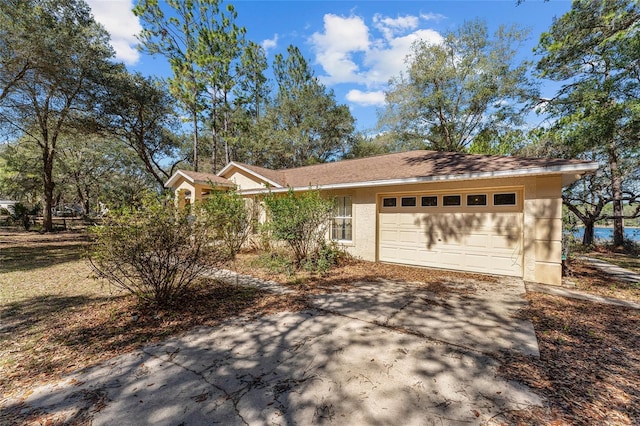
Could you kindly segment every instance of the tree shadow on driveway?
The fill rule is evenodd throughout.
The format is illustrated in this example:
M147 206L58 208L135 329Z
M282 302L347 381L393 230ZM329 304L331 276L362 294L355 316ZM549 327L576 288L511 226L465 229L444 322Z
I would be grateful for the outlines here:
M92 424L228 424L401 424L484 423L506 411L541 404L540 399L521 386L496 376L497 362L484 353L442 343L342 315L308 310L294 313L286 312L251 320L234 320L216 328L202 327L184 335L111 360L97 367L76 373L58 384L37 388L24 402L30 409L46 411L51 418L64 421L82 410L93 415ZM102 395L97 404L85 395Z

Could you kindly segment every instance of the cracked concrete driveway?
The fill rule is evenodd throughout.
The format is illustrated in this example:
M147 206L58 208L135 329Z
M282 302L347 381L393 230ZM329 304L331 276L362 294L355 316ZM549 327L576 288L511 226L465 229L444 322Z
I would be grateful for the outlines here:
M24 402L24 409L48 412L52 419L65 421L80 412L88 413L94 425L209 425L316 424L483 424L500 421L500 412L542 404L540 398L521 385L503 379L497 375L498 363L489 355L496 350L513 350L536 355L537 345L532 325L516 319L512 315L523 305L524 285L519 280L503 279L497 284L482 283L474 294L454 293L442 299L412 284L384 283L363 283L350 292L317 296L311 300L317 308L302 312L276 314L253 320L236 320L215 328L199 328L189 333L114 359L104 364L75 374L58 383L37 388Z

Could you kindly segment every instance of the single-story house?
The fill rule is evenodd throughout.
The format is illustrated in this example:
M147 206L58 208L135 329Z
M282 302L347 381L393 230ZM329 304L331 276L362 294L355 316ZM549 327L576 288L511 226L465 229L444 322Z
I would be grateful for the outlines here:
M329 237L341 244L353 255L366 260L520 277L524 280L559 285L561 281L562 267L562 188L597 169L597 163L579 160L475 155L426 151L413 151L279 170L273 170L232 161L215 175L181 170L173 175L164 186L174 189L179 204L192 203L205 197L212 187L235 188L244 197L257 197L268 192L305 191L315 187L336 200L336 209Z

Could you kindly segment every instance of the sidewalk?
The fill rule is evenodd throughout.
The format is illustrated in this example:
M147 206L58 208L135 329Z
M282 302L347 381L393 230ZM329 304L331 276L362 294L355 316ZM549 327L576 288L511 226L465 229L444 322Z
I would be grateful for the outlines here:
M622 281L634 283L640 283L640 274L634 272L610 263L602 260L584 256L578 258L589 263L598 269L610 275L614 278Z
M640 309L640 303L621 299L599 296L588 293L559 286L547 285L538 283L528 282L526 285L527 291L535 291L564 297L590 301L595 302ZM634 272L601 260L582 256L580 259L591 264L598 269L608 274L614 279L627 282L636 283L640 283L640 275Z

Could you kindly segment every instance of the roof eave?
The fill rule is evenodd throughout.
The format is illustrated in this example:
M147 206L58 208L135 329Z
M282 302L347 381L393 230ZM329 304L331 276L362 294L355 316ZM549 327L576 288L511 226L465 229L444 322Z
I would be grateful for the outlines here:
M188 180L189 182L194 183L194 180L180 170L179 170L174 173L164 185L165 188L173 188L173 184L174 184L176 180L182 177Z
M434 182L456 180L487 179L547 175L555 175L559 174L563 176L563 187L575 181L587 173L595 172L599 167L598 163L587 163L557 166L553 166L533 168L490 172L483 172L449 175L416 177L371 181L367 181L321 185L316 185L310 184L305 186L273 188L253 189L239 192L244 195L253 195L270 192L285 192L291 189L295 191L306 191L310 189L329 190L398 185L414 184ZM564 176L570 176L569 183L565 184Z

